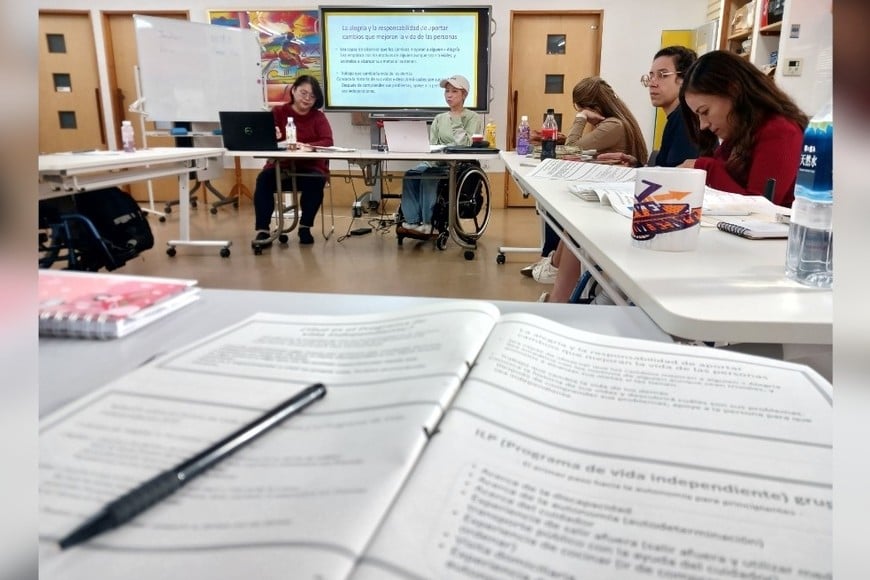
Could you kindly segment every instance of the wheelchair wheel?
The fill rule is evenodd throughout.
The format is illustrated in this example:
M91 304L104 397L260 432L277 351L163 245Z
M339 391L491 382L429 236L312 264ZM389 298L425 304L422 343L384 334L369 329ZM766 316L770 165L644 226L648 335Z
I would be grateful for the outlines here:
M456 211L456 235L466 243L473 243L483 235L490 219L491 209L491 195L489 181L483 169L475 165L468 165L457 179L457 206L454 211Z

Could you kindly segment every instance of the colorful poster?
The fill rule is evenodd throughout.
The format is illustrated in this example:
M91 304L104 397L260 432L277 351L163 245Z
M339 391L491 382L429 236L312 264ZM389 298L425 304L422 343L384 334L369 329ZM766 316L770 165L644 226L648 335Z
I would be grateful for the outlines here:
M308 74L317 78L322 83L321 54L321 34L318 10L260 10L256 11L208 11L210 24L254 29L258 32L261 49L262 70L267 88L267 101L272 102L284 102L288 100L287 91L298 76Z

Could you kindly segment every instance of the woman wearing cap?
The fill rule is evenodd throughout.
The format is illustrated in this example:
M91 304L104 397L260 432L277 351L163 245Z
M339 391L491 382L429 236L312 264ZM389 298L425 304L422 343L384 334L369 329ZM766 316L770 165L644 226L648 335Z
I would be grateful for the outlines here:
M447 176L447 164L434 162L422 162L404 174L401 207L404 222L397 227L397 233L416 235L432 235L432 216L437 196L438 178ZM435 145L471 145L473 135L482 131L482 119L478 114L465 108L464 103L468 95L470 87L468 80L463 75L454 75L440 81L449 110L434 117L430 129L430 144Z

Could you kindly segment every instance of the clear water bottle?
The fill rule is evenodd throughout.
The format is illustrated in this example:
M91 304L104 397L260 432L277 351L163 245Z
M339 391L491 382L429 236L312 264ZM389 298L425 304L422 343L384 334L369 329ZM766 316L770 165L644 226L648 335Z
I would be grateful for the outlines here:
M811 120L805 132L803 148L795 191L795 199L792 207L786 261L786 276L808 286L831 288L833 284L833 222L832 152L833 134L832 107L830 102Z
M548 108L542 129L541 159L556 158L556 142L558 131L558 127L555 118L554 108Z
M297 149L297 133L294 118L292 117L288 117L285 129L285 138L287 145L287 149L292 151Z
M527 155L531 152L530 135L530 127L528 121L528 116L524 115L521 118L518 128L518 133L516 151L518 155L523 156Z
M135 133L131 121L127 120L123 120L121 126L121 136L122 148L124 152L135 152Z

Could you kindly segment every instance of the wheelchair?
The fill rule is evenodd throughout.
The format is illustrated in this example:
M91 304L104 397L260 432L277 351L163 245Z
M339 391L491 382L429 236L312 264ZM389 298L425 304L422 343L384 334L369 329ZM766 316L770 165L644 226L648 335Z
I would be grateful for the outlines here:
M433 233L429 235L408 233L402 226L404 219L400 206L397 212L396 226L398 246L402 246L405 237L419 240L434 239L436 247L440 250L445 250L450 236L450 212L455 210L453 233L458 239L472 247L476 247L476 242L484 233L489 221L491 212L491 198L490 185L486 174L477 161L463 161L456 164L456 204L454 208L449 207L449 179L445 177L439 179L435 204L432 219ZM474 259L474 251L468 248L463 255L468 260Z

